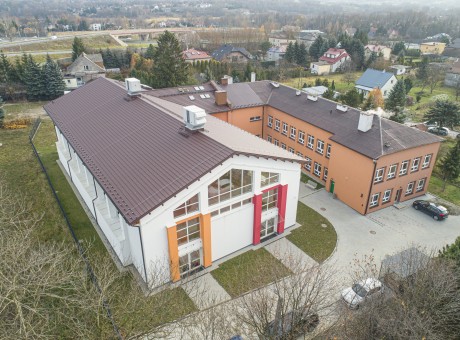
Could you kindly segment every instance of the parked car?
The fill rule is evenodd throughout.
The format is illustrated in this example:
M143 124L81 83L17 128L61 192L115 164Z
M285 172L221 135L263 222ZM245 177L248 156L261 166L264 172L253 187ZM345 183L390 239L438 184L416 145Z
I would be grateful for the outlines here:
M306 316L298 315L302 313L302 312L293 313L295 312L291 311L286 313L282 319L277 322L274 320L269 323L265 329L265 333L268 338L274 338L281 340L296 339L306 333L311 332L316 328L319 323L319 317L317 313L313 313Z
M435 204L428 201L422 200L417 200L413 202L413 207L417 210L419 210L433 217L433 219L438 220L442 220L448 217L448 210L444 207L440 205L435 205Z
M341 294L343 300L350 309L356 309L367 300L379 295L383 293L384 289L382 282L377 279L373 278L368 278L352 285L352 287L344 289Z
M429 127L427 131L434 134L442 136L447 136L449 132L449 130L447 128L443 127Z

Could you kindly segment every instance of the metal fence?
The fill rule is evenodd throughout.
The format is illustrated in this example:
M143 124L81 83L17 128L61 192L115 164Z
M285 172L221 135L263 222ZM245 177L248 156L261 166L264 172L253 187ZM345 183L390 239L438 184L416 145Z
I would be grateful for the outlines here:
M78 239L71 224L59 198L47 172L45 167L34 144L33 140L39 127L41 123L41 119L37 118L34 123L30 132L29 136L29 140L32 147L34 153L38 160L42 170L45 175L52 192L58 204L60 210L65 220L67 226L75 243L79 253L83 260L85 265L86 270L91 281L99 293L99 294L103 295L102 289L101 289L96 276L92 267L87 257L84 249ZM107 316L111 323L116 336L119 339L123 339L119 329L115 322L109 305L106 299L102 295L102 304L106 312Z

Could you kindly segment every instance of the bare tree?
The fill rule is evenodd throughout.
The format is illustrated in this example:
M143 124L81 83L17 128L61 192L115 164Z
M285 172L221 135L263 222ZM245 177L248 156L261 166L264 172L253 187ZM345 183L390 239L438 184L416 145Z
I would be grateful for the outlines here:
M427 72L426 84L430 89L430 93L433 93L433 90L438 86L440 82L444 80L445 74L445 70L438 66L433 65L429 65Z

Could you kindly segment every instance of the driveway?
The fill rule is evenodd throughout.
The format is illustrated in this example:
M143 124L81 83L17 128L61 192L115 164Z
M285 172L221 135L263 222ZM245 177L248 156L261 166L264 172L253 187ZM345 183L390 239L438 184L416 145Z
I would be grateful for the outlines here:
M412 208L412 200L400 204L398 208L391 206L365 216L361 215L338 200L332 199L331 193L321 190L301 198L300 200L327 218L335 227L338 237L337 247L332 256L327 260L337 270L337 275L345 286L349 284L348 278L353 271L353 261L367 255L373 255L378 266L385 255L391 255L411 245L419 245L435 252L447 244L453 243L460 234L460 216L451 216L445 221L435 221L430 217ZM431 195L425 195L416 199L431 199Z

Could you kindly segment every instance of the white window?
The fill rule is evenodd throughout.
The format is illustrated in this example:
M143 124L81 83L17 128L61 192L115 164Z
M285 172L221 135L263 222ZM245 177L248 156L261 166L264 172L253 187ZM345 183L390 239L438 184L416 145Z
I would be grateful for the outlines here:
M250 122L260 121L261 120L261 116L253 116L255 117L250 117Z
M196 195L192 197L184 203L182 204L173 211L174 218L176 218L195 212L199 210L199 205L198 194L196 194Z
M409 182L406 191L406 193L404 194L409 195L413 193L414 186L414 182Z
M271 209L277 208L278 196L278 190L276 187L275 189L269 190L262 194L262 212L267 211Z
M214 217L229 211L231 210L232 211L248 204L252 203L252 199L250 198L249 198L242 201L234 203L228 206L215 210L211 212L211 217Z
M417 184L416 191L417 192L423 191L426 180L426 178L423 178L419 180Z
M316 162L314 164L314 174L319 177L321 176L321 164L320 164Z
M276 119L275 122L275 129L276 131L280 131L280 120Z
M267 142L268 140L271 144L272 140L272 136L268 135L267 138Z
M290 152L294 154L295 152L295 150L293 148L289 147L289 152Z
M274 145L279 146L279 141L276 139L274 139Z
M262 240L268 236L275 234L276 230L277 221L277 217L273 217L261 223L260 238Z
M386 203L390 201L391 197L392 189L389 189L385 191L382 198L382 203Z
M267 123L268 127L272 127L273 125L273 117L269 115L268 118L268 125Z
M313 150L314 146L314 136L308 135L308 140L307 147Z
M400 170L399 173L400 176L403 175L407 174L408 167L409 161L403 161L401 164Z
M327 158L330 158L331 150L331 144L327 144L326 155Z
M328 168L325 167L323 173L323 180L326 181L328 176Z
M387 177L387 179L390 179L395 178L396 174L397 164L394 164L390 166L389 169Z
M305 165L304 166L305 169L310 172L311 171L311 167L312 161L309 157L305 157L306 161Z
M317 147L316 151L321 154L325 153L324 152L324 143L323 141L318 139L317 142Z
M303 158L303 154L299 152L297 152L297 155L302 158Z
M288 124L284 122L283 121L283 125L282 134L283 134L287 135L288 131Z
M422 166L422 169L428 168L430 165L431 160L432 156L432 154L429 154L425 156L424 159Z
M176 227L178 246L180 246L196 239L200 239L200 221L198 217L186 221L177 225Z
M420 162L420 157L416 158L415 158L412 163L411 172L419 171L418 170Z
M371 198L369 206L372 207L376 206L378 205L380 193L376 193L371 196Z
M385 168L379 168L381 169L377 169L375 174L374 183L377 183L383 181L384 171L385 173Z
M209 205L213 205L250 192L252 191L252 184L253 172L248 170L232 169L224 174L218 179L212 183L208 187L208 201Z
M303 145L305 141L304 142L305 134L304 132L299 130L298 137L298 142Z
M281 143L281 148L285 150L286 150L286 144L285 143Z
M201 254L200 250L196 250L180 257L179 260L179 269L181 277L185 277L194 273L200 270L201 266Z
M279 174L277 173L265 172L261 172L261 187L268 186L266 185L277 183L279 182Z
M295 140L296 136L296 128L291 126L290 133L290 138Z

